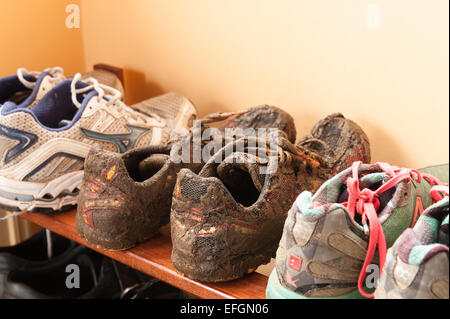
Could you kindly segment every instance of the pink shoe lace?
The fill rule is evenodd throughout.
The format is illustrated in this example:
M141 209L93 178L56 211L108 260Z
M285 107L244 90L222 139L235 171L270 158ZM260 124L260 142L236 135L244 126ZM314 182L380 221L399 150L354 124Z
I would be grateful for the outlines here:
M443 185L435 176L419 172L413 169L400 168L384 163L376 163L390 178L387 182L374 191L367 188L360 190L359 183L359 168L362 163L359 161L352 164L352 176L347 179L346 183L349 193L348 202L344 203L353 219L355 219L355 212L361 215L365 233L369 235L369 241L368 248L364 263L358 279L358 289L363 296L369 298L373 298L374 294L370 294L364 291L363 287L364 280L366 276L366 268L372 261L377 248L379 257L380 276L385 263L387 250L385 237L383 229L378 217L377 211L380 206L379 195L395 186L401 182L406 180L408 181L415 180L420 184L424 178L431 185Z
M441 201L443 198L441 195L441 193L445 195L443 196L449 196L449 187L444 185L436 185L431 188L430 193L432 197L435 202Z

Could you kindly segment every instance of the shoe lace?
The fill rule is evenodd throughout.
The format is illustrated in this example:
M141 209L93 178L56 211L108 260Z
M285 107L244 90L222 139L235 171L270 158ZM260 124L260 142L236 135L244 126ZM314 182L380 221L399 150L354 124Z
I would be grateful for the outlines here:
M275 131L280 132L282 136L277 135L277 147L274 151L273 144L269 142L274 139L272 138L274 132L268 132L269 136L265 138L266 145L265 149L267 157L274 156L277 151L277 153L280 163L290 163L295 158L300 159L316 167L324 165L322 158L317 154L300 145L295 146L288 140L286 135L283 131L277 130ZM192 137L195 133L196 129L198 135L203 136L203 131L210 128L207 124L223 121L233 116L236 116L244 114L248 112L248 110L241 110L243 111L229 112L218 112L209 114L198 120L200 123L200 127L193 127L186 136ZM259 139L261 137L249 136L243 136L238 138L237 138L232 142L233 146L242 141L247 145L249 141L256 143L255 145L261 146ZM176 143L184 136L175 136L175 138L171 138L168 143ZM210 141L201 139L201 146L202 147ZM244 151L248 152L251 148L245 146Z
M278 146L279 146L278 150L280 161L280 163L288 162L289 163L295 159L300 160L312 166L316 167L325 166L323 159L320 155L299 144L295 145L290 142L284 133L284 136L278 139ZM280 132L285 133L283 131Z
M261 137L257 136L245 136L233 141L233 146L243 140L245 146L244 151L248 152L251 150L256 151L253 147L249 147L249 142L254 142L252 143L257 148L263 148L264 151L267 158L273 156L278 156L279 162L281 164L289 165L295 159L304 161L313 166L317 167L322 165L322 160L318 154L311 152L304 148L296 146L289 141L285 133L279 129L268 133L267 137L262 139L265 145L262 145ZM275 139L277 143L274 143Z
M41 73L46 72L50 74L52 78L48 81L55 83L54 82L62 78L64 78L64 71L62 67L56 66L58 67L48 68L41 72L37 71L30 71L24 68L19 68L17 71L17 76L19 80L23 85L29 89L33 89L36 84L36 82L32 82L25 79L24 74L29 74L37 78Z
M320 139L314 137L310 134L306 136L298 143L303 147L304 147L309 144L316 143L320 144L321 145L329 152L334 155L335 154L333 148L329 146L326 142Z
M200 123L199 127L194 125L188 132L183 132L180 134L173 134L170 139L167 143L172 144L180 142L184 138L189 137L192 142L193 136L196 135L203 136L204 131L212 128L208 124L219 122L223 121L231 117L247 113L249 111L245 110L244 111L230 112L218 112L205 115L203 118L196 120ZM204 140L202 137L200 148L207 144L210 140ZM223 138L223 135L218 136Z
M432 187L430 191L430 194L435 202L441 201L443 198L440 193L444 194L444 197L449 196L449 186L447 185L436 185Z
M365 292L363 288L363 283L366 276L366 269L371 263L378 246L380 277L386 260L387 246L383 229L378 217L377 211L380 206L379 195L395 186L403 181L410 181L414 180L421 184L423 179L428 181L431 186L443 184L435 177L425 173L421 173L416 170L412 169L401 168L384 163L377 163L381 170L389 176L389 180L377 189L373 191L367 188L361 190L359 186L359 168L362 163L361 161L353 162L352 169L352 176L347 179L346 183L349 193L348 201L342 205L346 206L352 218L355 219L355 212L361 215L365 233L369 235L369 242L367 251L363 266L358 279L358 289L363 296L369 298L373 298L374 294Z
M212 113L208 114L199 120L203 123L201 124L206 124L223 121L233 116L236 116L244 114L248 112L248 110L241 110L243 111L229 112L220 112Z
M98 103L103 103L104 107L107 107L108 112L112 113L117 117L123 117L126 119L133 119L135 122L154 127L165 127L165 122L157 114L149 112L144 114L134 110L130 107L124 104L120 99L122 95L120 91L106 85L100 83L94 78L90 77L82 80L84 83L89 84L85 87L77 89L76 84L81 81L82 75L78 72L74 77L71 83L71 89L72 101L75 106L79 108L81 107L81 103L77 99L77 95L85 93L94 90L98 93L97 99Z

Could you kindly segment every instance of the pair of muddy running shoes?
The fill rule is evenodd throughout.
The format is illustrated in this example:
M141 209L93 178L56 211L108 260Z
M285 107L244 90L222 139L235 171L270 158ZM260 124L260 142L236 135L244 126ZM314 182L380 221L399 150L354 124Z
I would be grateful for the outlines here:
M196 122L187 134L173 138L167 144L136 149L123 154L106 152L96 147L92 148L85 162L85 174L79 197L76 221L78 233L91 244L109 250L127 249L156 235L161 227L170 222L173 247L172 256L173 265L179 273L193 279L210 282L225 281L235 279L253 271L260 265L269 262L275 255L287 214L297 195L303 190L314 191L331 176L350 166L354 160L370 161L369 141L360 127L340 114L333 114L318 122L309 134L295 144L296 130L292 117L281 109L269 106L260 106L235 114L211 114ZM225 120L224 124L211 127L209 123Z

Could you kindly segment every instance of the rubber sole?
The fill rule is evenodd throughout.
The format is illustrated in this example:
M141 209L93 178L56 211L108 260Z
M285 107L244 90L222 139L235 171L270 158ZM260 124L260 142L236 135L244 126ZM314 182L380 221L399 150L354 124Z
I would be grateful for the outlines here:
M242 278L244 276L235 276L227 278L211 281L206 281L204 282L214 283L218 283L230 281ZM183 277L190 278L188 279L199 281L203 281L196 278L192 277L175 269L177 273L178 274ZM247 273L247 274L251 274L256 270L254 269L249 269Z
M130 249L152 238L158 234L161 227L169 222L165 220L161 221L163 225L159 224L149 225L142 222L142 226L147 231L144 233L135 228L136 224L129 224L127 233L119 232L110 232L108 228L104 228L105 224L100 224L95 227L87 225L84 219L81 206L78 206L78 210L75 217L76 228L78 235L89 244L106 251L121 251ZM114 219L109 222L113 224L122 223L127 223L127 219L133 217L129 215L122 215L124 218ZM119 217L124 211L113 211L108 213L112 217ZM140 234L137 238L134 234Z
M173 247L172 249L172 264L178 273L190 279L202 282L216 283L229 281L238 279L254 272L259 266L270 262L270 257L258 259L253 258L255 257L247 258L240 258L239 263L235 262L231 264L227 271L221 271L224 265L216 260L210 261L194 259L192 257L186 257Z
M83 175L83 171L76 171L64 175L46 183L41 183L21 181L17 181L0 176L0 207L6 208L7 210L19 212L27 211L42 212L46 213L63 209L69 206L76 205L79 188L82 182Z
M90 245L102 250L114 252L115 251L123 251L131 249L135 247L141 243L146 241L147 240L151 239L151 237L135 243L117 248L111 248L109 247L115 245L114 243L111 245L111 241L110 240L102 239L94 241L92 241L88 238L86 237L84 233L78 232L79 236Z
M277 273L275 267L269 277L268 283L266 289L266 298L269 299L367 299L361 295L357 289L350 293L343 295L335 297L307 297L303 295L297 293L282 286L279 281Z
M79 233L80 238L82 238L88 244L92 246L94 246L99 249L101 249L105 251L115 252L120 251L124 251L132 248L136 246L138 244L131 246L122 248L114 249L105 248L101 245L99 244L91 243L84 235L80 234Z
M36 200L30 201L22 201L12 200L0 197L0 208L4 209L8 211L23 212L28 211L32 212L45 213L49 213L57 211L64 211L76 205L77 198L73 196L64 196L66 197L61 197L49 202Z

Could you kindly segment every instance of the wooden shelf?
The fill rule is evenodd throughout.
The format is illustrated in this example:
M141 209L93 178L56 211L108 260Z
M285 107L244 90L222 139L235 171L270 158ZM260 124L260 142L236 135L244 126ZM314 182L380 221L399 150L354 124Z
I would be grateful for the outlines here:
M171 261L171 254L172 246L170 238L166 236L159 235L148 241L126 251L106 251L90 245L78 236L75 225L75 219L76 209L62 213L43 214L37 213L27 213L20 215L24 218L42 227L59 234L129 266L178 288L201 298L214 299L265 299L265 290L268 278L258 273L253 273L241 279L220 283L206 283L198 282L182 276L177 273L174 268Z

